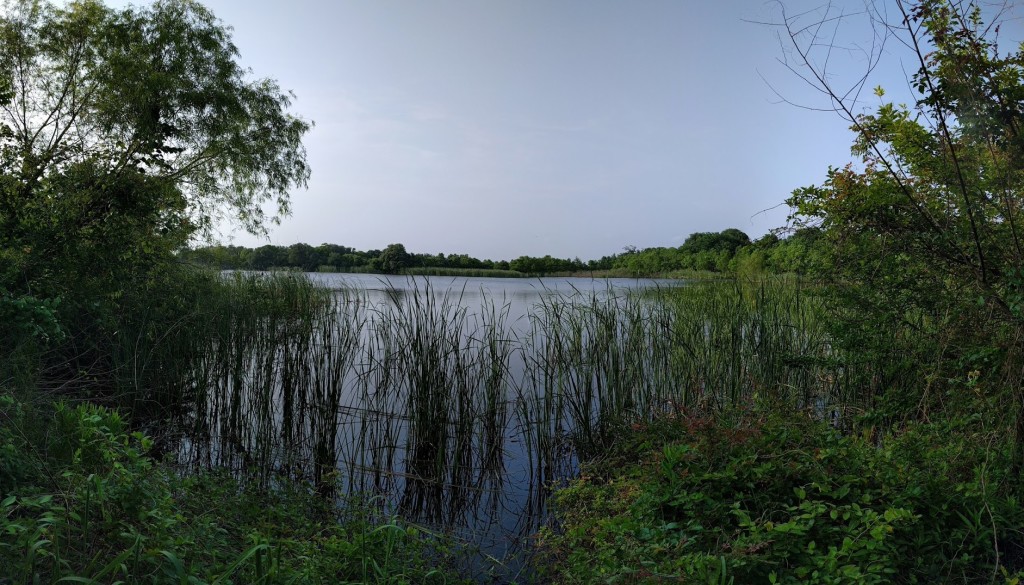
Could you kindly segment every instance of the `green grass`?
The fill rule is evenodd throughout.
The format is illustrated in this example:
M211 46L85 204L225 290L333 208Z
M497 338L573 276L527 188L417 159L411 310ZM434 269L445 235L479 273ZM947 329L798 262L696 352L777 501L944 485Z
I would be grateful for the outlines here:
M795 279L701 281L634 294L612 289L544 295L519 336L509 334L509 307L491 303L475 314L462 307L461 291L432 291L427 283L407 294L396 290L385 304L373 304L358 290L329 291L294 273L220 275L196 272L124 298L124 310L102 337L104 371L74 378L64 395L121 408L148 430L159 449L178 454L178 468L199 478L216 469L229 471L242 488L266 494L296 482L329 501L343 492L377 495L386 509L438 525L467 526L491 493L502 488L509 437L526 447L533 510L540 510L546 486L572 472L572 456L599 456L621 439L623 430L680 409L720 411L753 401L809 412L847 427L874 399L859 389L876 374L877 363L855 363L833 348L819 298Z
M640 295L612 291L549 296L531 318L531 331L521 340L527 367L523 381L519 385L519 410L530 431L531 446L550 445L568 437L584 455L602 451L622 427L676 407L725 408L754 399L769 401L795 409L812 409L819 415L849 424L870 399L855 392L861 380L871 375L869 365L846 363L830 342L820 300L791 278L750 281L699 281L683 286L654 289Z

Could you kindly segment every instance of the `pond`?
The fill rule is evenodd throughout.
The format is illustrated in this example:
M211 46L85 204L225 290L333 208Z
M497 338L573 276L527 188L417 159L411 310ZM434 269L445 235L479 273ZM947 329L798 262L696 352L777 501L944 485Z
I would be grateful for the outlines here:
M551 486L574 474L578 446L598 446L611 419L651 408L675 392L669 315L636 291L679 284L671 281L567 278L525 279L418 277L313 273L307 278L333 292L332 311L307 321L288 320L233 328L201 368L198 385L206 385L206 399L195 415L194 432L181 451L194 464L265 470L264 480L272 484L276 473L304 477L319 486L339 486L342 493L375 497L387 512L455 536L462 545L467 570L512 580L523 568L523 555L545 514L544 498Z

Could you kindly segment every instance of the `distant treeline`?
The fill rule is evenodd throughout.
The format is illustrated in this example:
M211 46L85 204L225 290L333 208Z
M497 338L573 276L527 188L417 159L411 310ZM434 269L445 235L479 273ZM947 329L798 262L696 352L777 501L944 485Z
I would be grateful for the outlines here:
M691 234L680 247L657 247L640 250L629 248L623 253L614 257L612 262L614 269L637 275L670 275L674 272L691 271L730 273L802 273L807 271L818 255L816 248L819 238L819 229L805 228L796 231L783 239L772 232L752 242L747 234L737 229L727 229L720 232L701 232Z
M350 247L326 243L315 247L308 244L300 243L287 246L264 245L254 249L238 246L211 246L185 250L179 256L186 261L226 269L264 270L291 269L309 272L353 272L398 273L414 269L433 268L455 271L504 271L511 275L526 275L608 269L612 267L606 258L604 263L554 258L549 255L541 258L525 256L509 261L481 260L465 254L439 254L408 253L403 244L392 244L381 250L374 249L362 251Z
M432 268L441 273L499 271L502 276L527 276L562 273L601 272L626 276L655 276L690 271L715 272L759 272L780 273L805 271L815 255L814 247L819 231L808 228L797 231L784 239L772 233L753 241L743 232L737 229L691 234L680 247L626 248L623 253L608 255L596 260L566 259L546 255L542 257L522 256L512 260L481 260L465 254L429 254L408 252L402 244L392 244L383 249L361 251L351 247L325 243L317 246L301 243L286 246L266 245L255 248L217 245L182 250L179 257L186 262L207 265L223 269L250 270L299 270L309 272L351 272L428 274Z

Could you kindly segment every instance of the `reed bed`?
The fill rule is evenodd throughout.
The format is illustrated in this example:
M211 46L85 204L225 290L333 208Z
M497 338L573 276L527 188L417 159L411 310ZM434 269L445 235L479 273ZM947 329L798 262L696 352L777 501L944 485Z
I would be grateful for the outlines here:
M685 286L651 290L642 295L621 293L614 290L563 295L544 300L531 318L532 327L523 340L526 367L520 393L518 410L529 449L538 458L534 463L542 478L549 479L560 447L568 441L585 456L601 452L623 427L667 410L714 409L757 401L770 401L787 408L808 409L841 425L849 422L849 413L863 408L865 398L857 393L855 381L861 379L835 350L825 327L822 304L795 280L780 278L753 281L695 282Z
M672 343L680 369L676 373L676 381L683 386L682 405L712 404L718 407L760 399L783 403L795 408L817 408L820 413L851 398L850 389L842 384L840 373L841 358L834 349L825 326L822 303L795 279L779 277L750 281L735 280L721 283L699 282L679 290L669 299L676 320L672 329Z
M365 307L353 293L327 291L298 276L247 276L236 276L231 294L218 297L208 325L211 335L202 351L195 352L192 386L197 397L192 415L186 422L190 439L185 459L192 465L220 466L238 470L268 486L277 473L309 479L322 489L330 489L327 480L335 474L338 430L337 419L347 376L357 355L360 333L365 325Z
M175 411L179 457L185 465L227 467L268 487L281 475L305 479L328 497L337 489L383 500L389 513L479 538L513 516L523 534L532 532L543 513L546 488L574 473L577 459L601 453L623 428L659 414L765 400L842 421L865 400L854 390L866 374L845 363L829 341L821 303L793 279L702 282L633 292L612 288L564 293L542 291L525 319L513 319L512 303L484 296L467 303L465 291L433 289L427 279L410 280L411 286L376 291L322 288L295 274L235 275L216 284L173 333L169 331L146 349L145 369L152 380L156 363L174 380L164 391L189 407Z
M501 478L504 431L508 426L508 406L504 397L512 345L505 330L509 307L486 303L479 312L471 314L462 303L460 291L435 291L415 288L411 293L390 289L387 302L376 305L365 342L365 356L358 366L358 390L349 412L369 415L358 422L359 438L349 460L353 488L365 492L367 472L373 478L373 488L392 487L394 493L400 493L399 509L432 522L451 522L474 510L482 494L494 491Z

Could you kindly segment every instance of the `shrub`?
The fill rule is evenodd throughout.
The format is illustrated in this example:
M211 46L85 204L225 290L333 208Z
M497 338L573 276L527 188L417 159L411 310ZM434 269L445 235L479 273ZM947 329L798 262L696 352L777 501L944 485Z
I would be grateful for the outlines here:
M546 531L543 541L545 552L558 560L554 577L564 583L625 582L854 583L990 582L994 575L1019 570L1009 551L1014 548L1022 515L1020 505L994 471L1005 454L964 433L949 435L946 428L920 425L904 429L878 446L865 438L849 438L801 414L780 415L741 410L714 417L697 413L659 419L647 427L639 427L607 458L586 467L582 476L555 496L555 509L562 531Z
M40 418L9 396L0 400L0 484L0 562L5 577L17 583L211 583L443 583L453 579L438 561L440 541L431 535L382 516L373 506L354 500L342 508L316 496L309 486L281 480L272 491L257 490L240 478L221 473L182 476L170 466L148 457L149 439L138 433L127 434L124 421L115 411L91 405L76 406L56 405L54 417Z

